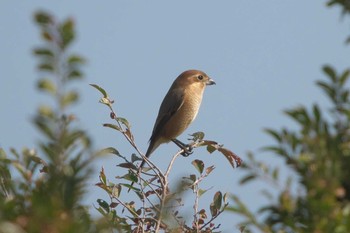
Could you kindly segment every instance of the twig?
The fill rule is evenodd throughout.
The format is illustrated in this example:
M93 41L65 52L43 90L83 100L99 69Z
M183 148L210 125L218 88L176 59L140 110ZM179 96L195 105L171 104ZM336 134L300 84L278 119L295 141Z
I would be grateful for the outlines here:
M117 122L118 126L121 130L122 131L120 131L127 140L137 152L145 161L148 165L154 172L155 174L159 174L160 178L164 178L162 177L164 176L160 169L145 156L139 149L136 145L134 141L134 139L130 138L119 121L118 121L116 112L114 110L111 104L109 104L107 105L112 113L113 117L113 119Z
M167 178L169 174L176 159L180 154L181 156L181 152L182 154L184 150L181 150L177 152L173 157L170 163L169 164L167 169L164 175L165 178Z
M165 177L169 177L168 176L173 165L173 164L178 156L182 154L182 153L186 150L182 149L178 151L173 157L170 163L169 164L167 169L164 175ZM191 145L191 146L193 149L198 147L199 146L201 142L199 141L197 142L196 142L192 144Z
M138 214L129 207L126 205L125 204L125 203L119 200L119 198L114 197L110 197L116 200L118 202L132 214L137 216Z
M141 184L141 188L142 192L141 191L143 198L143 200L147 199L147 200L152 207L158 211L160 210L151 202L151 201L148 197L147 195L146 197L144 190L144 188ZM149 186L152 190L155 194L156 193L157 196L160 200L161 198L158 193L154 190L152 186L149 185ZM143 207L145 210L145 201L143 201ZM145 215L145 212L144 213Z
M199 194L198 183L194 186L194 188L193 192L195 193L195 202L193 207L194 209L194 220L196 228L196 231L199 232L198 217L197 219L198 213L199 198Z
M180 150L173 156L171 162L170 162L166 171L163 178L164 178L163 182L162 183L162 196L160 204L160 208L159 217L157 221L156 226L155 232L159 232L163 214L163 211L166 199L168 186L168 176L176 159L183 151L184 150Z
M204 229L207 225L208 225L214 220L222 213L223 213L223 212L228 205L228 203L226 203L222 209L216 214L218 215L213 216L210 220L201 227L200 230Z

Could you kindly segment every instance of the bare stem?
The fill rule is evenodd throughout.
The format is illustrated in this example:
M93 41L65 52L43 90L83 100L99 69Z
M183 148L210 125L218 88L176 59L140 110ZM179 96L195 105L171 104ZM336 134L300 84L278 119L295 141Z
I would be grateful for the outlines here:
M193 207L194 209L194 221L196 228L196 232L198 233L199 231L198 214L199 197L199 191L198 182L194 187L193 191L195 194L195 202Z
M145 156L140 150L135 143L134 139L129 137L129 135L125 132L127 132L123 127L121 123L117 120L117 115L113 108L111 104L108 104L108 106L111 112L112 112L117 123L119 128L121 129L121 132L130 144L145 161L148 165L154 172L155 174L159 174L159 175L162 181L163 176L164 176L160 169Z
M224 207L216 214L218 215L213 216L210 220L201 227L200 230L204 229L207 225L208 225L214 220L221 214L223 213L225 209L228 205L228 203L226 203Z
M181 150L177 152L173 157L170 163L169 164L165 174L164 175L165 178L167 178L171 170L176 159L183 151L184 150Z

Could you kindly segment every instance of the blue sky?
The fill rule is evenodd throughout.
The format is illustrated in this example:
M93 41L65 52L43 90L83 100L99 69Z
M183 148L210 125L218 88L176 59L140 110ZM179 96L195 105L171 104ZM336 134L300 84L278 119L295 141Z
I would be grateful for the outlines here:
M38 105L47 102L47 96L36 93L35 82L40 76L35 69L37 62L30 51L42 43L39 39L39 31L32 21L33 13L39 9L48 10L60 19L73 16L77 26L77 39L71 50L84 56L88 61L84 71L87 77L78 87L81 94L81 102L71 110L79 117L79 125L86 130L94 140L95 149L113 146L126 156L134 152L121 136L111 130L103 128L101 124L109 121L107 108L97 103L100 96L88 83L95 83L105 88L115 101L115 108L118 114L128 119L139 147L145 151L161 101L173 81L182 71L193 68L204 70L218 85L207 88L197 119L179 139L185 140L188 134L203 130L208 138L222 143L245 159L247 151L256 152L258 157L273 165L282 165L272 155L258 152L260 148L273 142L261 130L266 127L277 128L283 126L296 127L282 114L282 110L302 104L307 105L317 101L327 107L326 101L314 84L317 79L324 78L320 68L325 64L332 64L339 72L348 67L350 58L349 49L343 42L349 34L348 25L341 20L339 8L325 8L325 1L208 1L118 1L92 2L82 1L22 1L15 0L0 2L0 104L1 110L0 133L0 145L7 151L11 148L34 147L40 137L30 122ZM212 191L218 190L235 193L253 209L265 203L260 193L261 185L243 187L236 185L243 172L238 169L234 170L220 154L209 155L202 149L198 149L191 157L179 159L175 165L174 178L193 171L190 162L194 159L202 159L206 165L215 165L216 169L203 185L203 189L213 187ZM119 162L114 156L96 162L96 173L91 180L87 203L91 205L97 197L108 198L93 185L98 179L98 170L103 165L111 179L119 172L115 165ZM177 150L175 145L167 144L162 146L150 157L163 168ZM236 227L239 218L232 215L225 215L220 222L230 219L223 229L227 231ZM204 200L211 200L212 192Z

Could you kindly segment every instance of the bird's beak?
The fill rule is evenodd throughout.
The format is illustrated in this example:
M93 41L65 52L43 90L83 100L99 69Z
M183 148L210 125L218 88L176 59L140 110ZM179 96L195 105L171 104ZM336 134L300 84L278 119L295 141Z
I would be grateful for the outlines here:
M209 78L207 82L206 81L206 85L212 85L216 84L215 81L210 78Z

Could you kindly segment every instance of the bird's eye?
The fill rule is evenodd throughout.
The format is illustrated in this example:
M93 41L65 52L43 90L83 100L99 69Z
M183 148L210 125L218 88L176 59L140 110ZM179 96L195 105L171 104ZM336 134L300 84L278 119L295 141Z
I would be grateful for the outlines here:
M202 79L204 78L203 75L199 75L197 78L200 80L204 80Z

